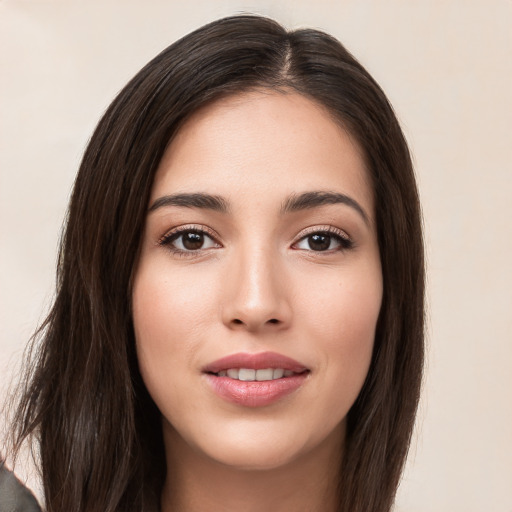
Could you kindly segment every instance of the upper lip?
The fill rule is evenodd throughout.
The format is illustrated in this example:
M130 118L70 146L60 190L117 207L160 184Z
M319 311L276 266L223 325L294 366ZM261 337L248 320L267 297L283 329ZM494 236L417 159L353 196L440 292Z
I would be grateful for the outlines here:
M306 366L291 358L278 353L270 352L263 352L259 353L236 353L219 359L205 366L203 370L206 373L217 373L224 370L236 368L255 369L255 370L268 368L290 370L296 373L301 373L309 369Z

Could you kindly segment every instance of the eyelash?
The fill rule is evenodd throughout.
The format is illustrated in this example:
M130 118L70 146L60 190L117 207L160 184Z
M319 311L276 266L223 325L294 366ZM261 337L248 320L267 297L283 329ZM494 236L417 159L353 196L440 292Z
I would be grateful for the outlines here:
M315 251L310 248L311 252L318 253L330 253L349 250L354 248L354 244L348 234L341 230L332 226L317 226L306 229L306 231L302 233L298 241L293 244L291 248L294 248L301 242L306 240L314 235L322 235L336 240L339 245L337 248L318 251ZM298 248L295 250L308 250Z
M213 231L208 229L203 226L191 225L176 228L165 234L158 242L158 244L165 247L174 255L182 257L188 257L198 255L200 251L204 251L206 248L201 248L194 250L179 249L172 244L181 237L188 233L194 233L210 239L216 247L222 247L217 241L217 236ZM206 249L212 248L211 246Z
M187 225L176 228L165 234L158 242L158 244L165 247L172 253L177 256L184 257L189 257L199 255L199 253L205 250L222 247L217 240L217 236L213 231L202 226L192 225ZM326 253L330 254L334 252L350 250L354 247L354 243L345 232L332 226L314 226L302 233L300 238L292 244L292 248L296 250L302 250L315 253ZM213 245L205 248L201 247L197 249L181 249L172 244L187 233L194 233L209 238ZM308 249L303 249L296 246L314 235L319 235L328 237L335 240L339 246L335 248L315 251L311 247Z

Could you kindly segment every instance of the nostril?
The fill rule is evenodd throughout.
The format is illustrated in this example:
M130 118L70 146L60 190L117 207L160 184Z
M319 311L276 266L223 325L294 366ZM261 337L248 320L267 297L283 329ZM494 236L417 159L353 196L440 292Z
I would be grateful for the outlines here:
M256 329L265 325L269 326L270 324L274 325L279 326L283 323L281 319L275 318L271 318L267 320L262 322L256 321L252 321L250 318L246 321L239 318L232 318L230 322L231 327L238 326L236 327L243 326L247 328L247 329L252 330Z

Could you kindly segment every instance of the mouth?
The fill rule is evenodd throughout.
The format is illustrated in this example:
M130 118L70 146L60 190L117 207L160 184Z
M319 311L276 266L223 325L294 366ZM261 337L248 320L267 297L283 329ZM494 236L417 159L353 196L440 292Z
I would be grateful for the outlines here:
M310 371L307 367L296 361L283 355L271 352L255 354L248 354L242 353L231 355L216 361L206 366L203 370L212 390L223 399L235 404L247 407L259 407L272 404L299 389L306 381Z
M290 377L297 374L291 370L286 370L282 368L250 369L252 368L232 368L213 374L219 377L228 377L236 380L248 382L257 381L259 382L264 381L270 381L278 379Z
M203 372L223 376L227 375L238 380L259 380L256 375L267 376L260 380L270 380L304 372L309 370L306 366L291 358L278 353L270 352L262 352L253 354L247 353L236 353L217 360L209 364L203 368ZM276 378L272 373L272 378L270 378L270 370L276 371ZM228 370L232 375L227 374ZM280 375L282 369L283 374ZM246 376L251 378L244 378Z

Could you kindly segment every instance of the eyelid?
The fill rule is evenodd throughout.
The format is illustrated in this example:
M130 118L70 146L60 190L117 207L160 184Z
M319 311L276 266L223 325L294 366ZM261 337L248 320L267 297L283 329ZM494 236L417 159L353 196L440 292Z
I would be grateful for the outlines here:
M335 227L331 225L317 225L306 228L299 233L295 239L297 241L301 240L307 236L313 234L318 233L322 233L333 234L338 236L347 242L353 243L351 238L346 231Z
M174 227L169 230L157 240L157 245L165 245L169 244L171 240L174 236L179 235L186 232L193 231L199 232L204 234L211 238L215 243L221 246L221 244L219 241L219 235L215 231L208 227L203 225L193 224L187 224Z
M338 250L344 250L351 249L355 246L352 238L348 235L346 231L331 225L317 225L306 228L299 233L292 244L293 249L299 242L314 234L319 234L319 233L331 235L339 239L341 246ZM325 253L331 253L332 250L328 251L314 251L312 252Z

